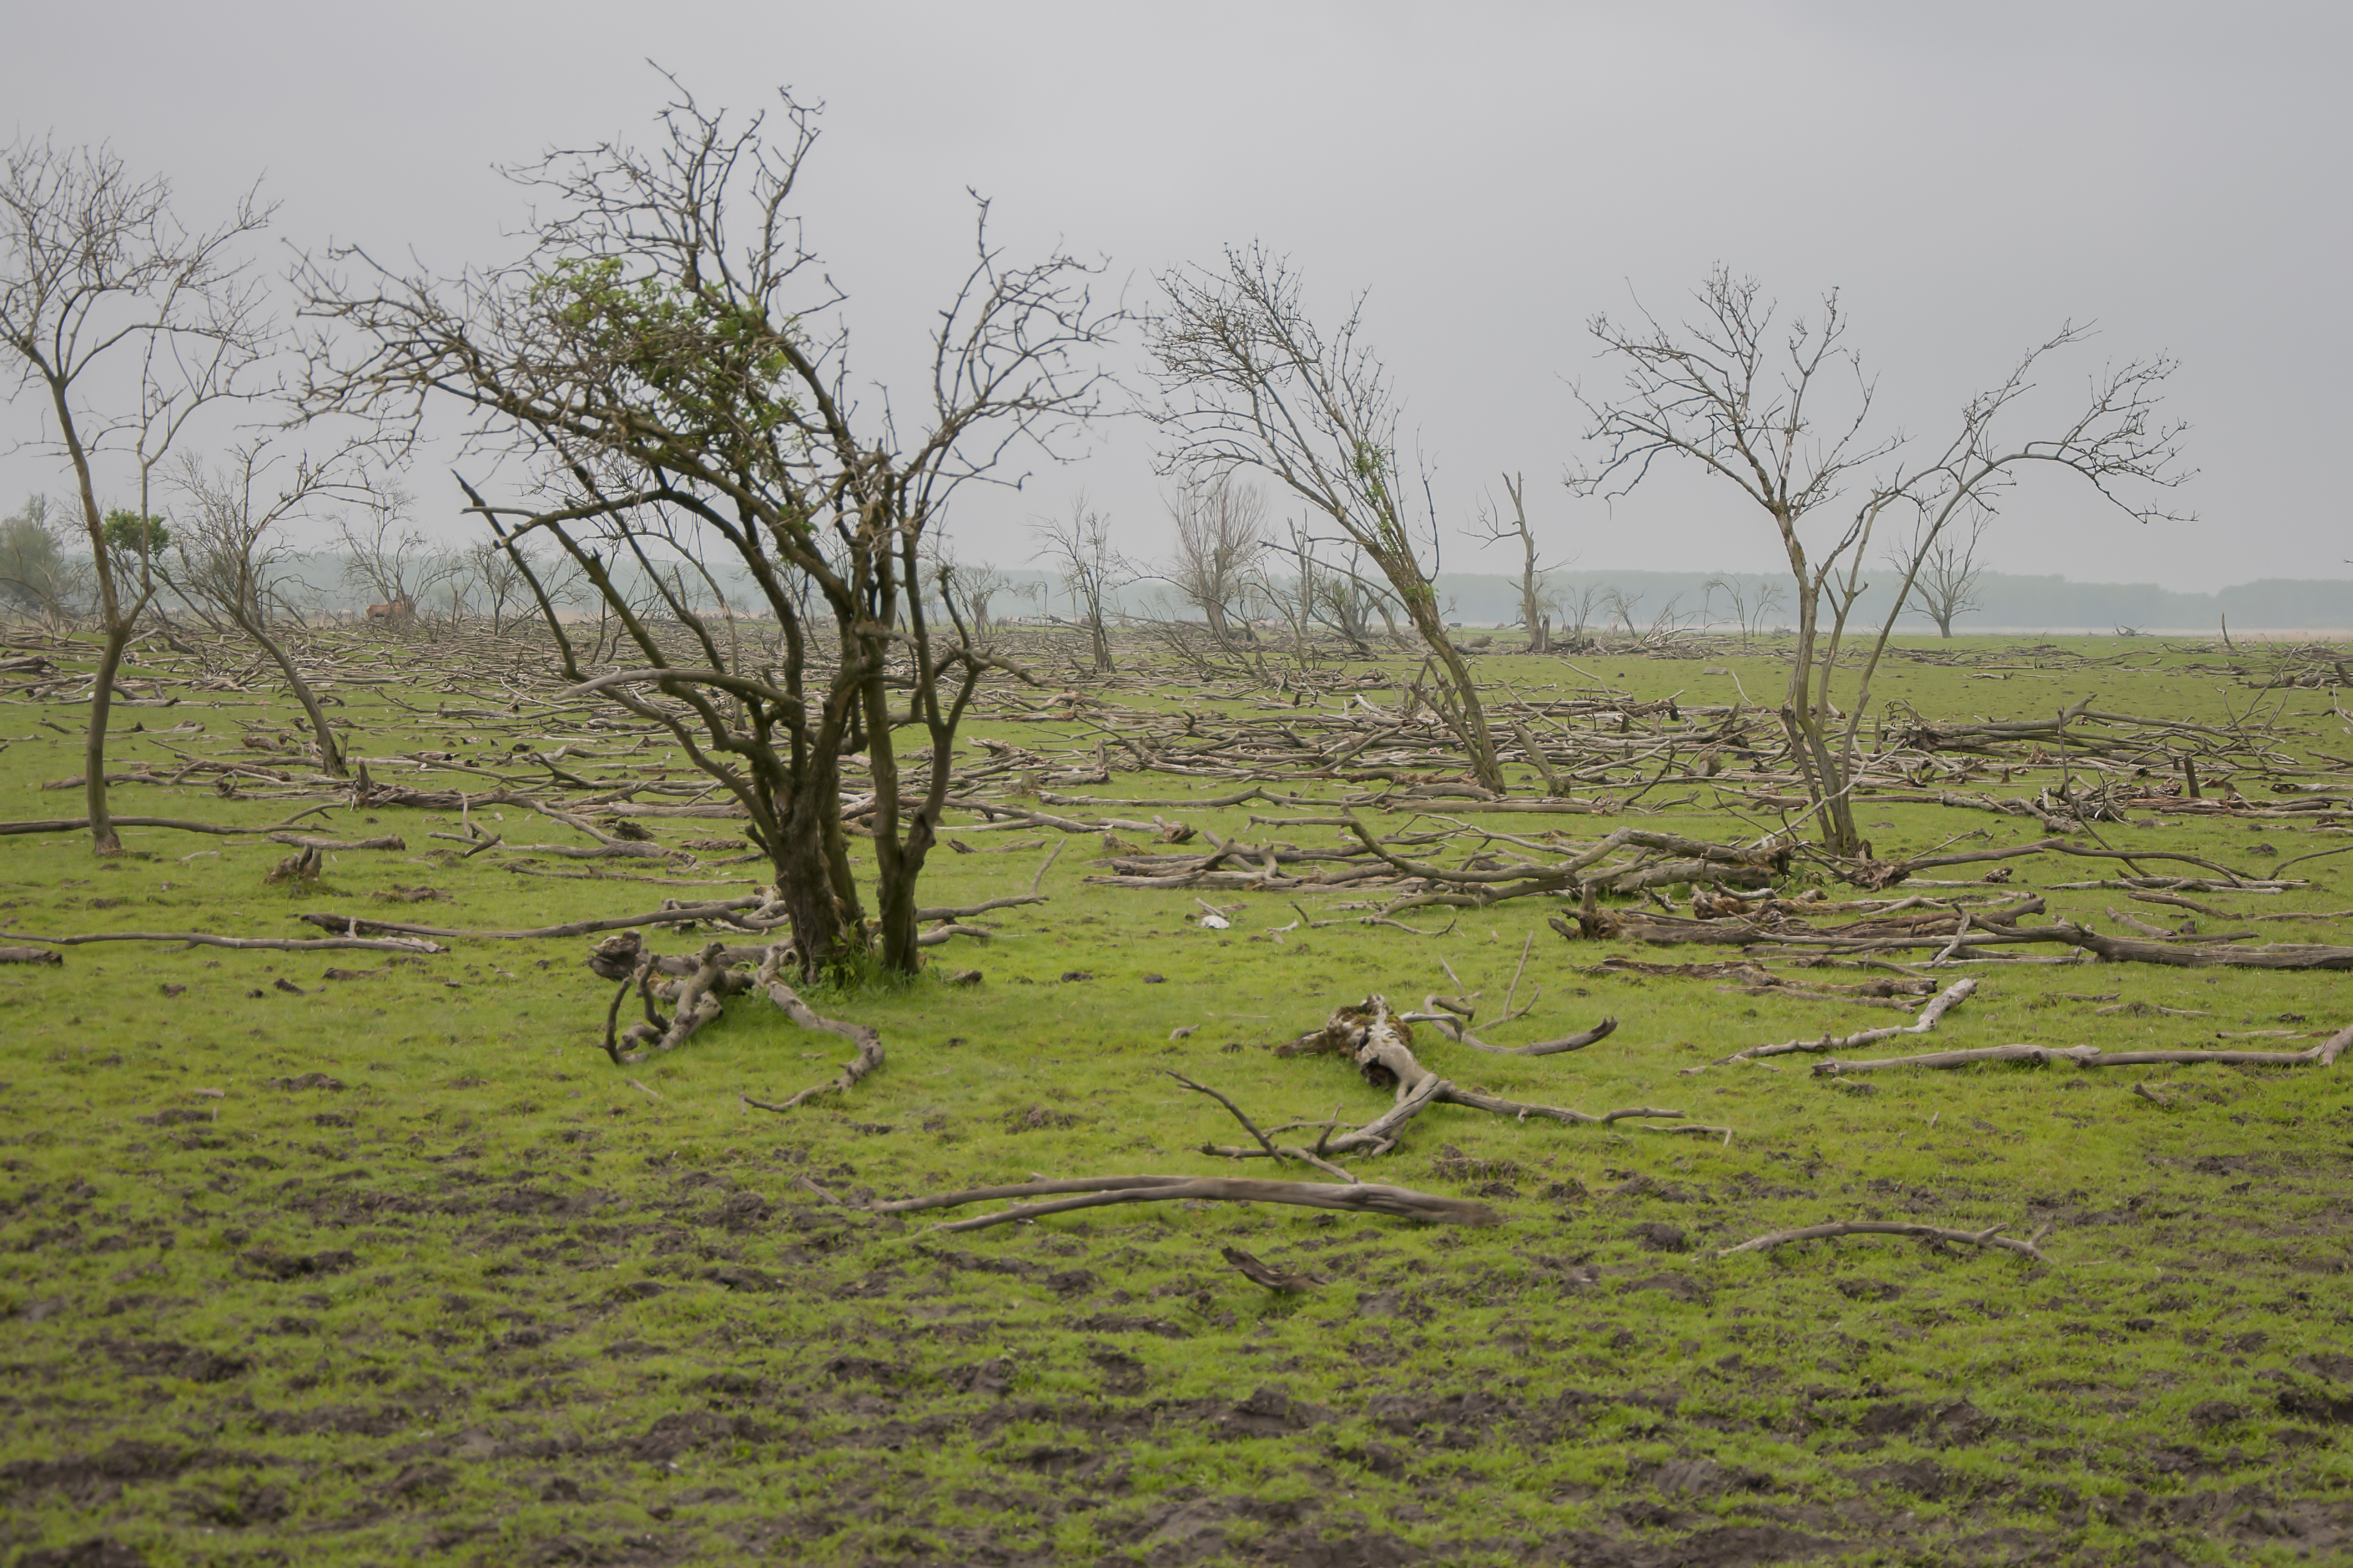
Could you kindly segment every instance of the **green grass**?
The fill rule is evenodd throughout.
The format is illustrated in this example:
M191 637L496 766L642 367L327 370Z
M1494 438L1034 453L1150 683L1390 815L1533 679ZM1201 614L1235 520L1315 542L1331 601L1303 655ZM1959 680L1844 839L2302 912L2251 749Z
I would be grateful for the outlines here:
M1878 1075L1863 1092L1813 1079L1802 1059L1682 1074L1744 1045L1905 1021L1889 1010L1719 993L1711 982L1593 973L1609 952L1674 963L1722 952L1563 943L1534 899L1470 914L1443 940L1358 926L1285 932L1287 904L1243 895L1231 931L1200 930L1189 894L1090 888L1082 837L1046 878L1050 904L990 917L1002 936L944 950L986 979L812 997L882 1031L889 1063L854 1092L780 1118L743 1109L827 1078L847 1051L748 997L679 1053L617 1070L596 1047L609 988L581 965L587 942L459 942L432 958L78 946L62 967L0 969L15 1059L0 1071L0 1553L110 1539L154 1563L1317 1562L1329 1536L1369 1561L2286 1563L2348 1560L2352 1103L2344 1069L2015 1069ZM1366 1178L1489 1198L1506 1223L1473 1231L1274 1209L1136 1205L954 1237L828 1205L812 1190L894 1195L1045 1174L1233 1170L1197 1152L1239 1129L1164 1068L1217 1086L1261 1120L1371 1119L1388 1101L1338 1061L1269 1053L1344 1001L1451 989L1438 959L1499 997L1529 933L1543 1005L1498 1044L1620 1020L1610 1038L1569 1057L1485 1058L1423 1037L1425 1060L1480 1089L1588 1110L1650 1103L1735 1130L1729 1142L1430 1111ZM329 831L404 834L406 852L342 854L314 893L263 886L283 846L129 830L132 858L100 864L75 835L0 839L0 896L18 931L184 930L296 936L306 907L384 915L368 893L427 883L451 895L387 917L494 929L650 910L661 897L740 891L553 879L433 856L457 813L335 811ZM1930 1045L2211 1046L2217 1033L2347 1023L2342 976L2076 963L1992 969ZM2255 700L2222 660L2145 645L2157 669L1971 672L1910 664L1880 688L1935 717L2037 715L2096 692L2100 708L2219 720ZM1716 1260L1709 1252L1763 1231L1849 1216L2050 1230L2046 1263L1862 1237ZM79 768L72 709L17 706L0 726L6 816L68 815L79 796L32 787ZM2341 842L2326 828L2166 820L2101 836L2251 867ZM1865 804L1883 856L1982 828L2005 844L2033 825L1929 805ZM1046 849L935 858L923 900L962 903L1024 888ZM1577 660L1637 695L1729 701L1733 681L1689 661ZM130 784L116 810L269 824L273 804ZM448 744L448 731L352 691L364 754ZM2215 901L2261 912L2343 909L2348 857L2303 866L2313 890ZM2280 721L2313 756L2353 750L2323 692L2291 692ZM1271 1299L1219 1258L1229 1244L1333 1280L1303 1299ZM288 719L258 698L248 709L131 710L148 724ZM1491 658L1482 677L1522 689L1573 678L1556 662ZM1033 745L1082 742L1083 727L984 721L972 733ZM581 841L509 806L476 817L518 842ZM2016 890L2099 874L2048 856L2017 862ZM1757 831L1694 803L1661 820L1704 837ZM1186 780L1120 773L1102 795L1183 797ZM2206 1016L2102 1016L2073 996L2109 994ZM2053 913L2095 918L2122 893L2049 893ZM1770 701L1773 663L1717 660ZM2279 941L2342 941L2338 925L2278 922ZM665 841L726 834L724 823L659 821ZM1182 815L1229 833L1262 806ZM1685 1250L1651 1251L1636 1226L1679 1228ZM166 754L125 734L110 765ZM2131 1092L2143 1079L2179 1085L2170 1107Z

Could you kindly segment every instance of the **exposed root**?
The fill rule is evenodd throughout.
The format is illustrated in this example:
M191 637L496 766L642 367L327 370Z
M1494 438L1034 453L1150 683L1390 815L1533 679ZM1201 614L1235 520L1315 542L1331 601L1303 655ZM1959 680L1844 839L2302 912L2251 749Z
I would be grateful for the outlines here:
M759 968L755 982L800 1028L835 1033L860 1047L858 1052L833 1080L805 1089L781 1102L770 1103L743 1095L743 1103L749 1108L773 1111L789 1111L821 1093L847 1092L883 1064L884 1051L879 1034L872 1026L828 1018L813 1011L779 975L790 949L787 943L769 949Z

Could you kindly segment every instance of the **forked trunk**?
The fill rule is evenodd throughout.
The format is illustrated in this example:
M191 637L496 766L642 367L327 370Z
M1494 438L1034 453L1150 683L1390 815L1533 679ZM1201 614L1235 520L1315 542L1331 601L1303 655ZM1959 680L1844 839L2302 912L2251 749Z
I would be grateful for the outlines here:
M801 979L810 982L866 949L866 934L854 884L841 851L838 785L830 769L818 769L825 776L806 780L783 806L777 841L768 846L779 900L789 918Z

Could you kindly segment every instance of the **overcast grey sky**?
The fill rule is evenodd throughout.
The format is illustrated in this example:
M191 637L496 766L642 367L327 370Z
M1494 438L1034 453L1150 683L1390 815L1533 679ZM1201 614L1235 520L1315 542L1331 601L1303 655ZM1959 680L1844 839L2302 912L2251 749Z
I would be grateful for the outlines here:
M491 165L614 134L643 135L667 89L644 63L655 58L710 104L752 109L784 83L828 107L806 186L810 238L845 288L860 363L880 380L905 363L969 254L969 186L994 199L994 226L1015 258L1060 239L1145 294L1153 274L1254 238L1290 253L1326 307L1366 290L1368 334L1388 358L1449 522L1465 521L1504 468L1527 473L1535 518L1553 553L1587 568L1773 569L1770 532L1719 487L1663 483L1613 510L1571 500L1556 481L1582 431L1567 382L1601 383L1584 322L1636 297L1665 315L1719 259L1797 307L1838 286L1891 419L1926 438L1943 434L1961 399L2066 319L2097 319L2102 336L2056 377L2073 386L2109 358L2178 355L2170 409L2190 422L2192 524L2136 525L2060 476L2029 483L1991 535L1998 569L2200 589L2265 576L2342 576L2353 542L2337 472L2353 411L2346 264L2351 10L2325 5L1754 3L1738 5L965 4L256 3L214 7L125 0L13 14L0 66L0 129L112 142L134 167L170 174L191 218L215 214L257 175L282 204L277 233L302 247L344 238L447 269L511 257L523 204ZM954 525L965 554L1019 564L1026 522L1084 485L1147 554L1166 528L1146 431L1110 427L1075 466L1039 469L1018 494L968 493ZM44 461L0 457L0 497L63 485ZM429 528L459 527L438 470L416 481ZM1451 538L1448 569L1506 571L1513 562ZM0 434L32 435L33 407L0 407Z

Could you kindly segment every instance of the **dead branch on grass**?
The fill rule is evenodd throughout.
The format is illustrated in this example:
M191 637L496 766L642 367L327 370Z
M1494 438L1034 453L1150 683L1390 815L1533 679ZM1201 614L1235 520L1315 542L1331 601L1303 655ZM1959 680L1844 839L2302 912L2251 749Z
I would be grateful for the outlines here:
M866 1212L885 1215L918 1212L1002 1199L1078 1193L1085 1195L1022 1205L939 1227L947 1232L972 1230L1082 1208L1138 1202L1235 1202L1292 1205L1467 1226L1500 1224L1500 1217L1483 1204L1375 1184L1324 1184L1174 1175L1119 1175L1001 1185L874 1204Z
M1916 1237L1933 1243L1965 1245L2002 1249L2040 1261L2045 1260L2037 1245L2049 1229L2047 1224L2024 1241L2000 1236L2000 1226L1979 1231L1967 1231L1908 1222L1873 1221L1849 1221L1770 1233L1715 1253L1720 1258L1804 1241L1857 1235L1893 1235Z

